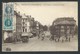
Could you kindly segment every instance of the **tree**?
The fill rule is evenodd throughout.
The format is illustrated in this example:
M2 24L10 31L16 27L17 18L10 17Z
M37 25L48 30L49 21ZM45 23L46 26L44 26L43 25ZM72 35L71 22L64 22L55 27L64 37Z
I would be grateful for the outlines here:
M40 22L39 27L41 29L43 29L43 26Z
M51 35L52 35L50 39L54 40L54 36L56 32L55 33L56 29L55 31L55 26L51 25L49 28Z
M44 32L45 31L49 30L48 29L48 28L45 24L43 27Z
M51 34L53 35L54 33L54 27L51 25L49 28Z

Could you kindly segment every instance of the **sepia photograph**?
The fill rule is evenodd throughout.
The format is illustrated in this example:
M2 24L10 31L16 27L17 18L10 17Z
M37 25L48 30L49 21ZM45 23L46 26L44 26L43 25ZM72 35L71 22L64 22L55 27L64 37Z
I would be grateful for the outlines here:
M61 2L57 1L58 2L54 1L56 2L6 2L8 3L4 2L2 4L2 52L31 52L35 51L33 52L39 51L37 52L47 51L45 52L50 51L54 51L52 52L57 51L78 51L78 2L70 1L71 2L65 1Z

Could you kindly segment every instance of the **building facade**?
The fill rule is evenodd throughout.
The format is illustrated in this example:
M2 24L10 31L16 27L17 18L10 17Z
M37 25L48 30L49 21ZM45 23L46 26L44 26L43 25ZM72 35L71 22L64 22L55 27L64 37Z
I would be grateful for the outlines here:
M39 22L37 21L35 21L35 19L29 15L23 15L22 18L22 32L28 33L29 32L33 34L34 36L38 36L39 32Z
M21 32L22 32L21 29L22 23L21 25L22 17L20 14L20 12L18 12L14 11L14 15L13 24L14 29L13 30L13 35L12 40L16 40L16 41L20 40Z
M75 22L74 18L68 17L64 17L62 18L58 18L54 21L52 25L55 27L55 31L54 34L56 34L59 38L62 37L66 37L66 39L74 36L75 27L76 25L76 20Z
M30 32L31 30L30 25L31 27L31 16L22 15L22 32Z

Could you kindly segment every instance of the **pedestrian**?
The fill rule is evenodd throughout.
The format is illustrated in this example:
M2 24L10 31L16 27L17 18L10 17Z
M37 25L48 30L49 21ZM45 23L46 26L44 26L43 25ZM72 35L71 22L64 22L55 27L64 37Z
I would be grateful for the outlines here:
M42 36L42 37L41 41L42 39L43 41L45 36L43 32L41 36Z
M42 39L40 40L44 40L45 34L43 30L42 29L41 36Z
M49 39L50 41L54 40L54 36L52 34Z

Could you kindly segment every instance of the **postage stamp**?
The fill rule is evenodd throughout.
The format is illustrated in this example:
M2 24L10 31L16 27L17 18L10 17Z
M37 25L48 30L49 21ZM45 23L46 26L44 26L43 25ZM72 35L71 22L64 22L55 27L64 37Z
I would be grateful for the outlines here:
M13 3L3 3L3 30L12 30L13 28L13 17L14 13L13 9L14 9Z

